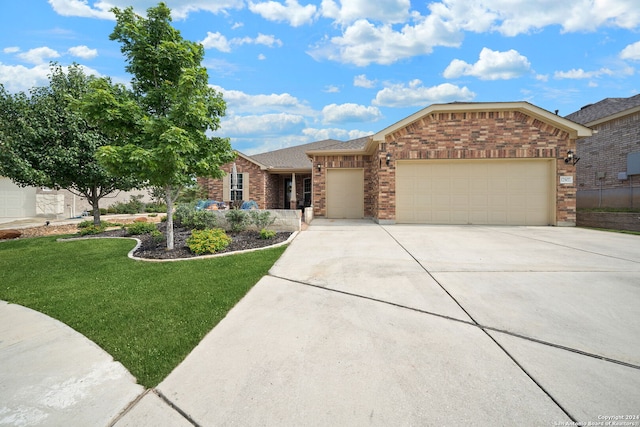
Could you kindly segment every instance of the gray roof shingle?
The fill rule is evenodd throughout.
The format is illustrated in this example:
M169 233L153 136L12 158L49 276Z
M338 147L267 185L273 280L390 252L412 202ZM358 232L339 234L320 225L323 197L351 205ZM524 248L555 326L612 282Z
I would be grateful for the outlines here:
M564 117L565 118L584 125L613 115L632 108L640 106L640 94L627 98L607 98L596 103L585 106L579 110Z
M269 168L280 169L310 169L312 164L306 153L307 151L338 150L358 150L364 148L370 136L366 136L345 142L333 139L329 139L295 146L250 156L247 157Z
M246 156L270 168L281 169L304 169L313 167L311 161L306 154L306 151L320 149L341 143L341 141L330 139L318 141L277 150L251 156Z

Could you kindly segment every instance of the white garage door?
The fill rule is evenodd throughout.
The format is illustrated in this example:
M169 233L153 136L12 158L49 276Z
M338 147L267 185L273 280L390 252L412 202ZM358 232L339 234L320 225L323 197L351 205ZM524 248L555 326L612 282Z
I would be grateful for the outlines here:
M363 169L327 169L326 193L327 205L327 218L340 218L355 219L364 217L364 173Z
M16 185L8 178L0 177L0 218L17 218L32 217L36 215L36 189L32 187L22 188Z
M396 222L401 223L521 225L545 225L554 224L555 186L553 160L458 160L398 161L396 173Z

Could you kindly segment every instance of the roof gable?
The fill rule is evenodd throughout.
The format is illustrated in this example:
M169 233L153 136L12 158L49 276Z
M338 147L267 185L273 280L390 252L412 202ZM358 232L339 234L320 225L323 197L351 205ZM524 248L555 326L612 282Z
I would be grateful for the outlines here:
M521 101L517 102L470 103L464 103L458 102L446 104L434 104L419 111L377 133L373 136L371 144L377 144L385 141L386 136L408 126L426 116L431 114L443 112L461 112L484 111L520 111L541 121L568 132L573 138L591 136L592 132L589 128L557 115L527 102Z
M586 125L590 124L592 125L612 119L619 115L629 110L640 109L640 94L627 98L606 98L594 104L586 105L579 110L566 116L566 118L575 122Z

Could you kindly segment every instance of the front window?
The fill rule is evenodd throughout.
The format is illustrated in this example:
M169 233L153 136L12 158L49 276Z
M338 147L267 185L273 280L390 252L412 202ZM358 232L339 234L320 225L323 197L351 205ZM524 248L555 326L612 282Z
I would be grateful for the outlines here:
M236 189L231 191L231 201L242 201L243 199L243 174L238 172L237 177Z
M311 178L305 178L303 182L304 191L303 189L304 195L303 194L304 199L304 206L306 207L311 206Z

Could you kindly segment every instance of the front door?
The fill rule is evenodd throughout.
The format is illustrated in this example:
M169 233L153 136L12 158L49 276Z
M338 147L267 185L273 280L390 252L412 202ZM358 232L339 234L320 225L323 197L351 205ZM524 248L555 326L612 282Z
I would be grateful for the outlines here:
M290 178L285 178L284 181L284 209L290 209L291 196L292 184L292 179Z

